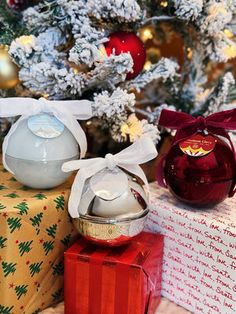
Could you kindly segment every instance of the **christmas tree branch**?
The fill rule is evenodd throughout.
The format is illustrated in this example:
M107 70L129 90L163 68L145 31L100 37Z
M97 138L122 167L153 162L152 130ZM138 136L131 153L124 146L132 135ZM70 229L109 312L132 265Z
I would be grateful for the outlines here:
M126 89L132 89L134 88L139 92L147 85L153 81L155 81L161 79L162 81L166 81L168 79L172 80L177 76L178 76L177 72L179 68L178 64L174 61L170 59L164 58L163 58L157 63L152 65L150 69L147 71L142 72L141 74L134 79L124 84Z
M21 20L21 14L17 13L14 13L7 5L5 0L1 0L3 1L0 1L0 44L9 45L16 37L21 35L23 34L27 34L26 28L25 27Z
M152 24L156 22L160 22L172 20L176 19L177 18L173 16L163 15L161 16L155 16L148 18L144 19L141 24L143 26L144 26L148 24Z
M232 74L228 72L220 79L218 83L215 87L209 94L209 95L206 100L198 111L194 112L194 114L207 116L208 115L219 111L222 106L226 104L229 93L230 95L230 90L232 86L235 86L235 81Z

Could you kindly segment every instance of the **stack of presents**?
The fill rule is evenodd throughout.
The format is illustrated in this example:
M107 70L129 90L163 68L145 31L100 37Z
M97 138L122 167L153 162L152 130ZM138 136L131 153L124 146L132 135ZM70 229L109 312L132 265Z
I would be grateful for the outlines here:
M86 139L74 116L57 113L59 109L46 100L28 100L38 111L38 106L44 110L42 114L29 117L23 115L13 126L3 143L3 165L0 169L0 314L35 314L63 300L66 314L155 314L162 295L196 314L236 314L236 200L233 196L235 192L235 149L225 129L236 129L236 109L215 114L206 119L202 117L196 118L184 115L187 122L182 128L172 123L179 117L181 123L183 113L162 110L160 121L162 126L178 130L169 151L157 167L157 183L148 184L146 177L139 165L157 157L156 148L151 138L144 136L116 155L108 154L104 158L78 159L85 156ZM9 110L9 104L2 101L2 109ZM79 170L73 178L66 180L74 170ZM56 152L62 147L61 160ZM149 201L145 190L145 184L150 193ZM163 186L168 186L175 198ZM26 99L19 102L24 108ZM79 152L75 138L80 146ZM187 203L196 206L191 208Z
M162 295L196 314L236 314L236 198L229 199L212 210L194 210L174 200L168 191L156 187L156 183L151 185L151 211L144 232L132 240L130 244L119 247L100 247L78 236L67 210L70 183L45 192L28 189L19 183L1 167L0 197L1 201L0 208L0 314L16 314L21 313L34 314L65 299L65 313L70 314L91 313L98 314L127 313L139 314L154 314Z

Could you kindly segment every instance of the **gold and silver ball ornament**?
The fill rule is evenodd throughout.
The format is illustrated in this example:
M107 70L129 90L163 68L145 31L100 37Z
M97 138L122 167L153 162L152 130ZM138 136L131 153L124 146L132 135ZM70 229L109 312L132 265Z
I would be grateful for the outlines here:
M147 136L142 136L131 145L118 153L114 155L108 153L103 159L102 157L83 160L71 161L63 164L62 170L66 172L79 170L75 177L71 190L68 206L69 212L80 234L89 240L98 244L108 246L119 246L127 243L142 231L148 214L149 208L147 193L148 187L147 179L140 165L155 158L157 154L156 148L151 138Z
M78 219L74 219L74 223L77 229L86 239L101 245L118 246L125 244L142 231L148 214L148 199L142 185L135 177L125 173L120 168L117 173L106 169L86 181L78 211L83 212ZM127 181L127 185L122 183Z
M18 68L13 62L10 57L8 51L8 47L4 45L0 45L0 89L8 89L16 87L16 86L19 82L18 73L19 69Z

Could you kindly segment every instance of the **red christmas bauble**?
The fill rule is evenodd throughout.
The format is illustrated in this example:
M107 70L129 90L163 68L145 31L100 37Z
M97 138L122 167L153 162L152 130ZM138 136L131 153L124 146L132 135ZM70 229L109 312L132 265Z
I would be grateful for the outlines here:
M116 56L122 53L130 53L132 57L134 65L133 66L133 72L129 72L126 77L127 80L132 79L138 75L142 70L145 63L146 57L146 51L143 43L140 39L135 33L131 32L120 31L118 32L112 33L109 37L109 41L104 44L106 51L107 55L110 56L113 52Z
M11 8L15 10L21 10L25 8L26 6L26 1L24 0L7 0L7 5Z
M198 157L188 155L180 149L180 145L177 144L172 147L167 155L164 166L164 174L167 186L173 195L181 201L196 207L212 207L226 199L233 190L235 184L236 172L235 157L233 152L226 142L215 136L215 141L214 148L210 152Z

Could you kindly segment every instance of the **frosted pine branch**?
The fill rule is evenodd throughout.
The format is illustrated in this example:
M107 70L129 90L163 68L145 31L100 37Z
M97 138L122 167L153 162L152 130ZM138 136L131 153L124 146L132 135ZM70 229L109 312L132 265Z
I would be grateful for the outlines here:
M197 23L201 30L203 34L207 33L212 36L216 36L219 32L225 28L227 24L231 21L232 17L231 7L229 5L229 1L223 1L219 2L212 0L205 5L204 9L204 13Z
M153 81L161 79L162 81L166 81L168 79L172 80L177 76L177 72L179 68L179 65L174 61L166 58L162 58L158 63L151 66L150 70L143 72L133 80L127 83L126 85L127 89L134 88L140 93L141 89L145 87L145 86Z
M122 127L126 122L128 118L129 112L134 111L135 99L135 95L127 93L127 91L118 88L111 93L107 92L109 91L104 91L99 94L94 94L93 111L94 118L98 118L97 123L99 125L104 129L108 129L113 139L119 141L123 141L124 137L122 134Z
M63 99L67 97L73 97L73 95L80 95L85 85L86 80L84 74L79 74L75 75L71 69L68 70L64 65L61 69L57 69L57 67L52 67L51 63L42 62L37 64L32 65L31 68L22 68L19 73L20 80L24 82L24 86L36 93L43 95L48 95L52 99Z
M127 91L119 88L115 89L112 94L108 93L108 91L103 91L103 92L99 94L95 94L93 108L93 112L95 117L106 118L111 118L120 120L121 119L123 120L122 116L123 116L127 117L127 113L126 115L127 110L131 110L131 108L133 108L135 104L135 95L131 93L131 94L127 93Z
M195 20L198 18L202 11L203 7L203 0L175 0L174 3L176 10L175 14L181 19L186 20Z
M29 67L33 64L35 64L38 62L46 61L54 63L58 62L64 55L64 53L60 53L56 48L60 45L65 44L65 39L60 30L56 28L50 28L44 32L37 37L33 35L27 36L22 36L13 41L10 47L9 52L15 62L22 67Z
M98 20L103 19L115 19L121 23L124 22L131 22L138 21L142 16L142 11L137 1L133 0L112 0L108 1L100 0L88 0L87 2L87 6L89 14L97 18Z
M206 106L206 111L204 108L205 116L220 111L222 106L225 105L231 87L235 84L235 80L232 74L233 73L227 72L224 76L220 81L218 85L209 96L208 99L204 105L205 108Z
M106 85L113 89L115 85L125 80L126 76L128 72L132 71L133 63L133 62L132 58L130 54L122 54L118 56L112 55L106 58L104 58L104 60L98 64L94 70L90 72L90 76L87 84L87 88L90 88L96 86L102 85Z
M69 61L73 62L76 64L84 63L90 67L97 61L101 59L101 55L96 45L90 43L85 39L78 39L76 42L75 46L71 49L69 59Z
M236 0L176 0L168 1L168 8L157 5L155 9L154 1L124 0L43 0L37 5L22 12L23 19L31 36L18 38L13 41L10 48L10 54L14 62L20 66L19 76L22 84L32 92L41 95L47 94L50 99L58 99L91 97L95 91L99 92L95 97L95 118L101 126L108 128L113 138L121 140L124 129L128 126L129 137L136 138L135 131L144 132L152 128L148 122L158 120L162 106L157 106L161 104L174 104L177 109L194 113L206 114L220 110L228 100L227 96L233 83L232 75L227 74L215 88L206 85L207 72L206 68L209 61L225 62L236 56L236 46L233 34L236 34ZM126 74L132 71L133 61L129 54L112 55L108 57L102 51L103 44L109 40L109 34L117 30L126 30L133 31L148 23L152 24L152 30L160 40L165 32L170 39L169 32L173 29L181 34L185 47L185 61L180 78L178 65L174 60L162 58L158 63L151 66L150 70L144 71L132 81L126 81ZM142 99L136 112L146 115L146 120L138 121L135 115L129 115L134 111L135 97L124 90L133 90L142 91ZM150 111L147 107L151 102L153 107Z
M199 97L199 95L203 95L204 87L208 79L206 74L203 68L204 61L206 56L204 48L201 44L197 43L193 49L191 59L187 65L184 73L187 73L186 77L184 77L185 81L186 81L181 91L181 97L183 101L189 105L190 113L194 113L197 109L197 108L201 106L202 100L203 97Z
M220 33L219 33L217 38L213 40L211 39L207 39L202 43L205 44L205 48L206 54L210 55L210 59L216 62L226 62L231 59L235 57L236 57L236 45L234 41L226 37L224 33L222 32Z

